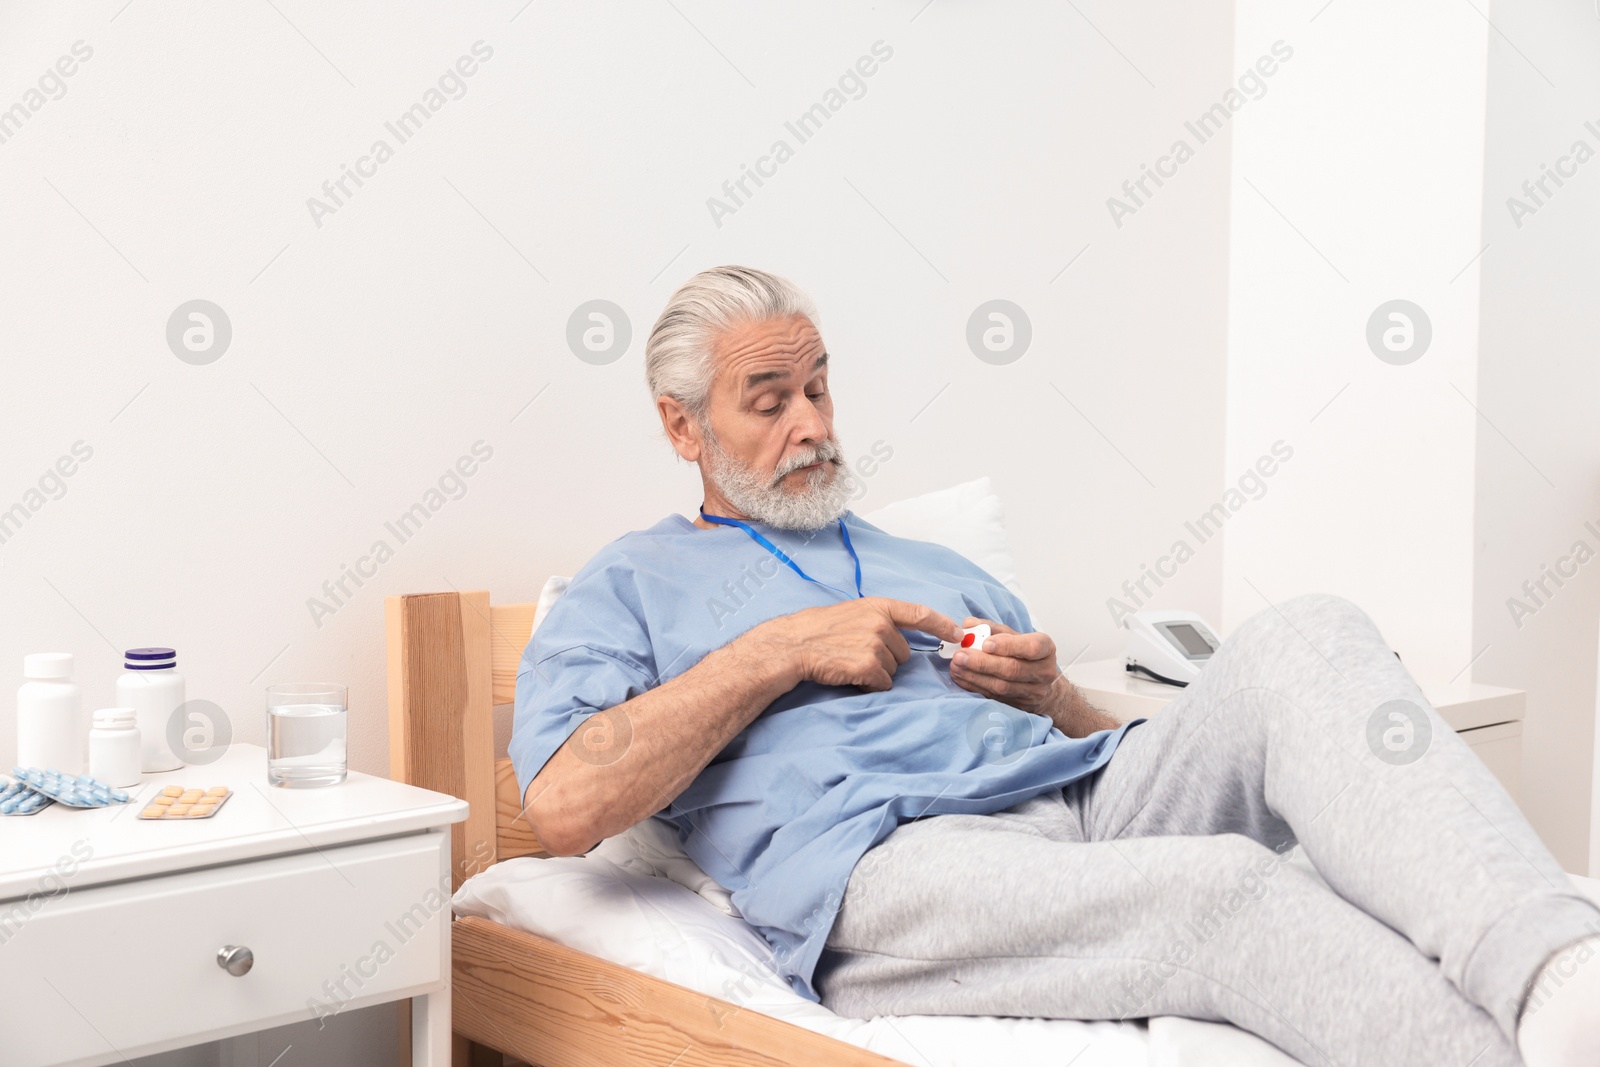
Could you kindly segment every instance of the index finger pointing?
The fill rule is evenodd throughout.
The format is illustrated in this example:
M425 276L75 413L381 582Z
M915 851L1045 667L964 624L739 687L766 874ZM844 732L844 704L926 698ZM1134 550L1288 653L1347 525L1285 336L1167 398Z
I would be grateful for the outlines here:
M963 632L951 618L925 605L888 598L881 598L884 609L898 628L908 628L934 635L942 640L959 641Z

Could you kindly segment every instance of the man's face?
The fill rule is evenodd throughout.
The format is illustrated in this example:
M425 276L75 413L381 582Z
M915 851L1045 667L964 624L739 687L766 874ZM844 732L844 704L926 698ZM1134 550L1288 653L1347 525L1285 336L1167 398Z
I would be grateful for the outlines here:
M719 442L737 459L760 470L775 474L798 454L832 438L832 401L827 389L827 355L818 330L803 317L739 325L721 336L716 347L716 371L709 400L709 417ZM782 481L787 488L801 488L805 476L797 469Z
M715 350L716 368L708 403L706 449L701 461L708 477L724 497L751 518L785 528L807 529L821 526L841 514L850 489L842 465L842 452L832 430L833 406L828 387L827 354L817 329L805 317L740 324L720 337Z

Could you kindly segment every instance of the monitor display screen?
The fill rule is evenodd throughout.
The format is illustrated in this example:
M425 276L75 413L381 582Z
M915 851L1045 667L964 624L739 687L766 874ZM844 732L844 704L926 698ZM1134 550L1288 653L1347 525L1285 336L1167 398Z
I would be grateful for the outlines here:
M1201 658L1209 656L1214 650L1212 645L1191 625L1183 623L1170 623L1163 626L1167 633L1175 639L1189 658Z

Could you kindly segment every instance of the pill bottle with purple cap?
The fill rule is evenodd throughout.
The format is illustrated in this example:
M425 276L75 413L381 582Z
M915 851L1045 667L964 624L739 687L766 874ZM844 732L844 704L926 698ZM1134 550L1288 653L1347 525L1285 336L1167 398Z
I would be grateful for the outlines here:
M175 770L185 764L181 753L174 749L169 738L169 729L173 716L185 701L185 681L176 669L176 653L172 648L147 647L130 649L125 652L125 671L116 682L117 705L135 710L135 721L141 741L141 771L145 773Z

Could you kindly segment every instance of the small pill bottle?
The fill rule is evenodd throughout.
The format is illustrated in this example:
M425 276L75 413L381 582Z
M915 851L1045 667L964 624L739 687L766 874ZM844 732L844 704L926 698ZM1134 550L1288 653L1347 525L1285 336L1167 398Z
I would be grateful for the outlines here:
M89 774L102 783L117 788L139 785L141 777L141 744L140 733L136 725L136 709L129 707L114 707L97 710L93 716L93 723L89 736Z
M116 705L134 708L141 745L141 771L146 773L175 770L184 765L182 755L170 744L169 731L174 713L185 703L185 680L176 669L176 655L174 649L162 647L146 647L126 650L125 671L116 682Z

